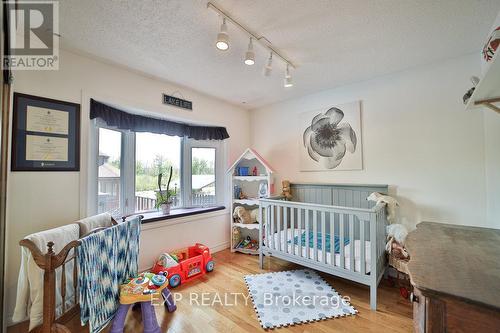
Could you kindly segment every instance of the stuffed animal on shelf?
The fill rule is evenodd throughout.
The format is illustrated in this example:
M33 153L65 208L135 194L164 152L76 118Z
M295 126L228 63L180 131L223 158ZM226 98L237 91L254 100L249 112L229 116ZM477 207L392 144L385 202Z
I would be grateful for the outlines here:
M405 242L408 232L405 226L401 224L393 224L386 227L387 235L386 251L390 254L399 259L409 259L409 254L405 248Z
M257 219L258 209L254 209L249 211L242 206L237 206L236 208L235 206L233 213L233 217L237 222L245 224L249 224L257 222Z
M373 201L377 203L377 204L381 202L387 204L386 208L387 214L387 219L390 225L396 222L396 211L399 204L397 200L390 196L382 194L377 192L372 192L367 198L368 201Z
M292 197L290 185L290 181L286 180L283 180L282 183L282 196L284 196L288 202L289 201L293 198Z
M241 190L239 194L239 198L240 200L247 199L248 199L248 196Z

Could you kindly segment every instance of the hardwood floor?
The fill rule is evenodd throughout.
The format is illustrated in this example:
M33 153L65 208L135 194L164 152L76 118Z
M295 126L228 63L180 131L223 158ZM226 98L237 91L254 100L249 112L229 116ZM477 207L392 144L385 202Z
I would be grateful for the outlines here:
M300 266L285 262L275 258L266 258L265 262L266 266L264 271L258 268L257 257L243 254L236 254L226 250L214 254L216 266L214 271L204 277L181 286L172 291L183 298L177 302L177 311L171 314L166 312L163 306L156 307L156 313L163 332L187 333L185 332L265 332L259 324L250 297L246 305L244 295L234 299L230 293L241 293L247 296L247 289L243 279L244 275L295 269ZM360 312L355 316L324 320L324 321L276 329L276 332L293 332L298 333L321 332L412 332L413 328L411 304L400 296L398 289L390 286L383 280L378 290L378 308L377 312L369 310L369 291L368 287L325 274L321 274L329 284L343 296L350 296L352 305ZM125 332L130 333L142 332L141 311L130 311L127 318ZM88 330L79 326L79 318L76 317L66 324L73 333L87 332ZM228 301L234 306L223 306L213 297L217 291L223 297L224 293L229 294ZM19 328L8 329L9 333L27 332ZM209 306L202 306L202 295L206 295L205 303ZM108 327L104 332L110 332Z

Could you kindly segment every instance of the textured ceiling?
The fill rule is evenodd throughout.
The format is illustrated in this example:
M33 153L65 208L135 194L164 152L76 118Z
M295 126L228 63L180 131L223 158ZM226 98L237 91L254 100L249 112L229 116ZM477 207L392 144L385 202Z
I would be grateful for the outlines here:
M221 21L216 13L206 8L206 1L193 0L141 1L64 0L60 2L60 27L63 48L96 56L172 82L180 84L250 109L310 93L465 54L479 51L500 7L500 0L271 0L218 0L214 2L257 33L265 36L299 67L293 72L294 88L283 88L283 64L275 60L272 77L264 77L261 70L268 56L268 52L256 45L256 65L245 66L242 60L249 39L229 23L230 49L224 53L213 47Z

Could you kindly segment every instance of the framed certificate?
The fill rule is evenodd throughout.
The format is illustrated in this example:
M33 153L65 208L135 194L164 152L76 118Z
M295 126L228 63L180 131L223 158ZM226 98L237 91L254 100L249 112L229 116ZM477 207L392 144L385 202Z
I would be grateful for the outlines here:
M18 93L14 93L13 110L12 149L11 171L79 171L80 151L80 105L73 103Z

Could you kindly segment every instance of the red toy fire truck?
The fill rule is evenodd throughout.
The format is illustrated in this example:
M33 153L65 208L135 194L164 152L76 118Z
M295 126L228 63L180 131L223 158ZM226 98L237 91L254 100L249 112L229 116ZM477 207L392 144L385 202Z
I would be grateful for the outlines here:
M184 250L177 251L172 254L162 254L153 267L152 272L159 274L164 274L169 280L169 284L171 288L174 288L181 284L202 276L206 273L214 270L214 262L209 249L204 244L197 243L193 246L191 246ZM172 264L171 258L177 259ZM170 265L166 263L170 261Z

